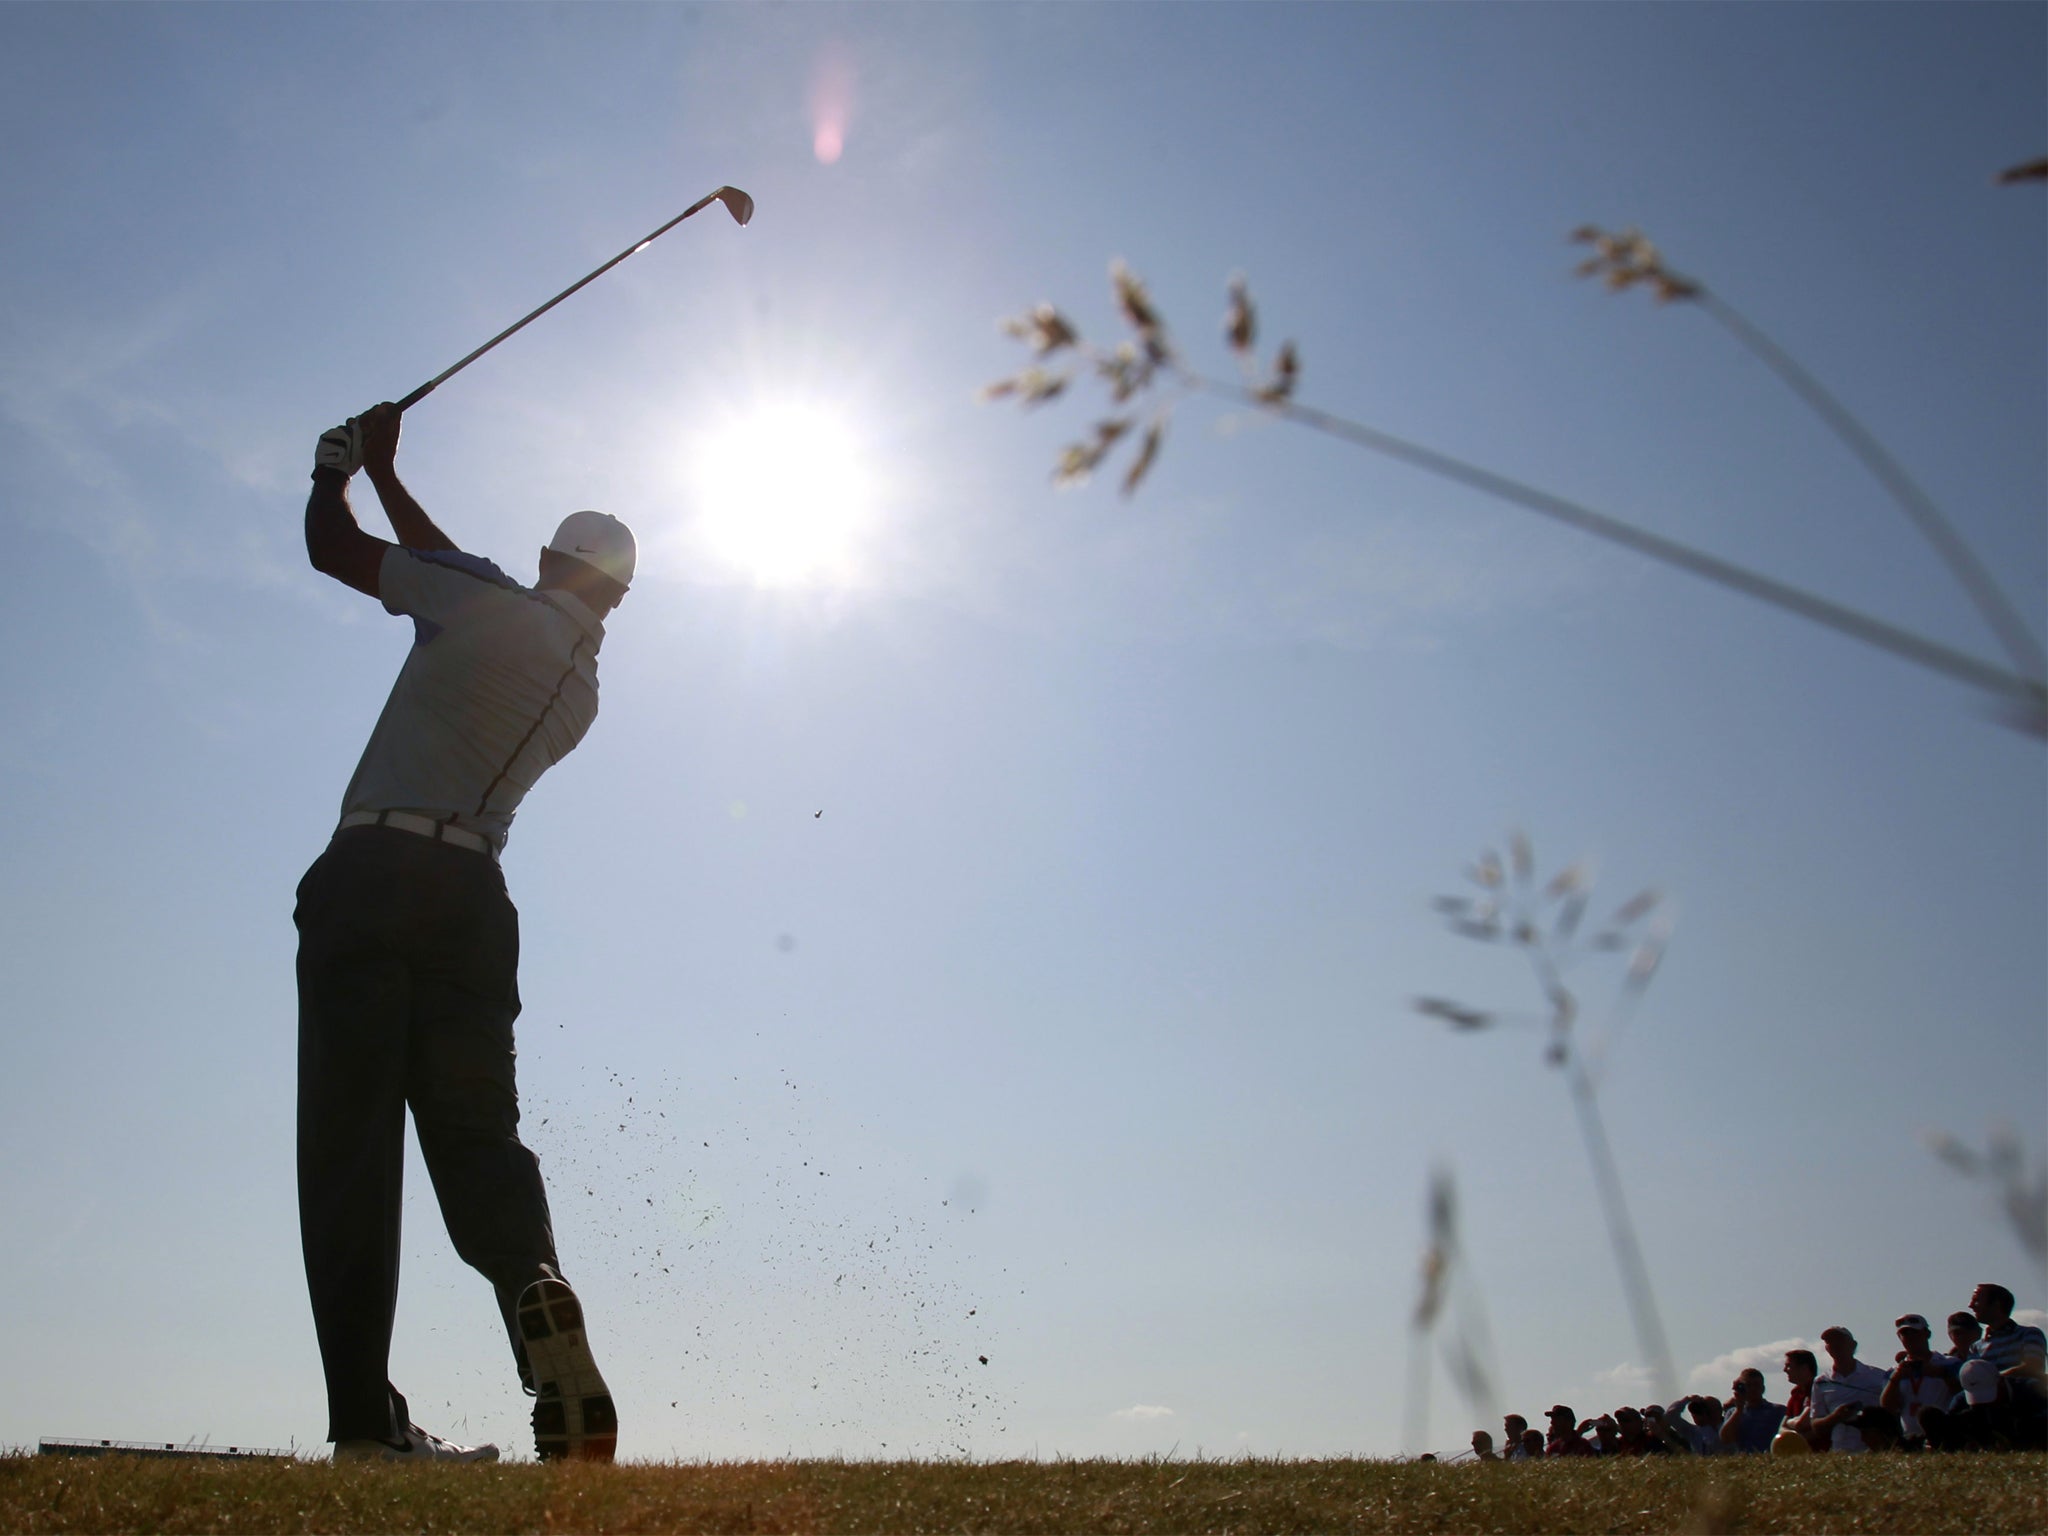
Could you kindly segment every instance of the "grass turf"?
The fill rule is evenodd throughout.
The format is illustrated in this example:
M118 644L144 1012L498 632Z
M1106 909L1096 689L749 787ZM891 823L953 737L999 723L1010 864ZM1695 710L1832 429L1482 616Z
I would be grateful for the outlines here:
M2048 1528L2048 1456L1848 1457L1459 1466L1347 1460L928 1462L811 1461L704 1464L413 1466L190 1462L24 1456L0 1456L0 1530L11 1532L974 1532L1952 1532L2040 1532Z

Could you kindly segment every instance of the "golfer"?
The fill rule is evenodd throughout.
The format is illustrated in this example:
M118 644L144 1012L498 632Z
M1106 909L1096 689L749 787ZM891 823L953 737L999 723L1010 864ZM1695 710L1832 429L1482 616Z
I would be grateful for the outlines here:
M407 1106L455 1250L494 1285L532 1415L539 1457L612 1460L617 1416L586 1341L578 1299L560 1275L539 1163L519 1139L514 1047L518 926L498 863L516 809L536 779L580 742L598 712L597 658L606 614L622 600L634 572L635 542L623 523L593 510L570 514L541 554L539 583L528 590L488 561L460 551L413 499L394 472L400 412L387 402L320 437L304 528L311 565L414 622L415 641L347 789L334 837L297 887L299 1001L298 1175L304 1260L327 1387L335 1459L494 1461L496 1446L460 1447L419 1429L387 1374L399 1279L404 1125ZM366 470L399 541L387 544L356 525L345 487L358 467Z

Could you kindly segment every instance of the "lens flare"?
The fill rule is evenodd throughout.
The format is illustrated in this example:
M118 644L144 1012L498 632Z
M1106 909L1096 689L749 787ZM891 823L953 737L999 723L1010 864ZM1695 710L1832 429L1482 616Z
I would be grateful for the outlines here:
M809 99L814 155L822 165L836 164L843 154L851 121L854 95L854 71L851 61L842 50L832 49L820 58L813 72Z

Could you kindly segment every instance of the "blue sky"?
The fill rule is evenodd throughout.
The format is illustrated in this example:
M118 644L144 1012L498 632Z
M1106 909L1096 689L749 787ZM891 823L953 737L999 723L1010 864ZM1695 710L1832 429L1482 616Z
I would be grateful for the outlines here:
M1139 270L1193 362L1220 372L1224 280L1249 276L1267 340L1298 339L1305 400L1550 488L1996 661L1994 641L1895 506L1777 380L1702 314L1571 281L1573 226L1638 224L1832 386L1944 507L2040 635L2048 618L2044 198L1992 177L2045 148L2039 6L21 7L1 9L0 507L12 562L0 864L8 1000L0 1210L31 1335L12 1354L0 1445L55 1434L317 1446L323 1401L298 1259L292 1172L292 886L320 848L410 630L305 566L298 526L312 439L340 416L411 388L717 184L755 194L751 228L704 215L581 293L408 414L401 469L444 528L521 576L564 511L602 506L640 531L643 574L609 628L600 724L526 802L505 865L524 923L522 1081L563 1244L624 1406L628 1456L1396 1453L1429 1170L1452 1167L1504 1407L1641 1400L1635 1345L1564 1089L1532 1034L1448 1036L1411 1012L1417 994L1534 1007L1516 959L1449 936L1428 907L1481 849L1524 827L1546 872L1587 855L1613 902L1654 884L1681 913L1666 963L1609 1071L1603 1100L1681 1374L1846 1321L1882 1360L1896 1312L1947 1313L1984 1278L2048 1299L1989 1197L1930 1158L1919 1133L2015 1125L2038 1160L2048 1088L2044 751L1959 685L1335 441L1192 401L1141 495L1051 489L1048 469L1100 402L1073 398L1024 417L975 393L1023 360L994 322L1044 298L1111 340L1110 258ZM523 1447L523 1413L484 1285L453 1260L416 1164L394 1373L429 1428ZM800 467L847 440L807 499L844 518L833 555L791 582L720 547L702 467L765 419ZM1430 1444L1461 1444L1469 1414L1439 1379Z

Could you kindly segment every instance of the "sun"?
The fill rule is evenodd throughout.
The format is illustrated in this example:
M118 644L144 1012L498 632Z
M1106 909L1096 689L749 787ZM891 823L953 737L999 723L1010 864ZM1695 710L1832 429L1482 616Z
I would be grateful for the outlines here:
M843 412L815 402L785 402L760 406L708 430L689 447L689 465L701 533L711 553L764 587L845 586L858 582L862 549L872 529L876 500L875 477L864 443Z

